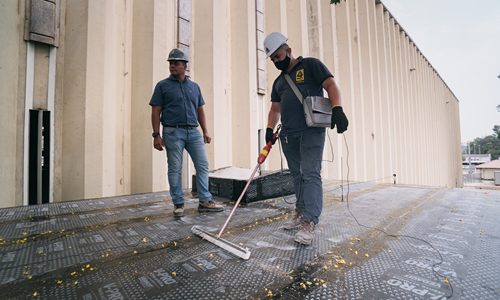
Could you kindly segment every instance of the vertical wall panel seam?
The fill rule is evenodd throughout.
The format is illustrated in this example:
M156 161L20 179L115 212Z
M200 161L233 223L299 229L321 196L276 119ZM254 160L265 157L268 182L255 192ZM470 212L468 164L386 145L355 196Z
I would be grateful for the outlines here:
M364 79L363 81L363 56L361 48L362 38L361 34L361 30L359 20L359 9L360 11L358 0L354 0L356 10L354 15L356 27L357 47L358 72L359 100L361 124L361 137L362 145L356 149L361 149L361 161L365 163L361 163L362 169L362 177L360 176L364 181L368 180L367 175L367 167L366 169L367 161L366 152L367 142L366 135L365 108Z
M29 170L29 123L30 117L29 112L33 107L34 78L34 59L35 53L34 44L30 42L27 42L26 71L25 101L24 114L24 156L23 161L24 161L23 184L23 205L28 205L29 199L28 200Z
M53 202L54 198L54 159L55 147L54 149L55 141L55 101L55 89L56 71L57 49L56 47L50 47L49 60L48 85L48 90L47 97L48 109L50 112L50 148L49 163L50 167L49 172L49 203Z

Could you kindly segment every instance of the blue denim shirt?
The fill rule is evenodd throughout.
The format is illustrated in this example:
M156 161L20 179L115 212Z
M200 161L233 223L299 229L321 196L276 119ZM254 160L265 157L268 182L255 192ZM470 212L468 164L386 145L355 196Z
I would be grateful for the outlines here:
M175 76L171 75L169 77L157 83L150 101L149 104L152 106L162 106L161 119L161 123L164 125L185 125L198 126L197 109L205 104L198 84L192 81L187 77L181 83Z

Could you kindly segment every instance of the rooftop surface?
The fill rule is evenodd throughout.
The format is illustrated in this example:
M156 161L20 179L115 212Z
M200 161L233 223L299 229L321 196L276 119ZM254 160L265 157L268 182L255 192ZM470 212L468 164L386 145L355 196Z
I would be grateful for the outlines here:
M188 199L185 218L175 219L172 214L172 204L166 193L144 194L34 206L0 209L0 299L271 299L447 299L500 299L500 190L448 189L413 186L366 183L351 183L347 199L347 186L342 190L336 182L325 180L323 213L312 246L298 246L293 239L294 232L286 231L279 227L292 215L294 196L255 202L238 208L223 236L227 240L249 248L252 252L250 259L245 261L192 234L190 230L193 225L201 225L215 232L224 222L230 211L231 203L218 198L227 206L225 213L198 214L197 199Z

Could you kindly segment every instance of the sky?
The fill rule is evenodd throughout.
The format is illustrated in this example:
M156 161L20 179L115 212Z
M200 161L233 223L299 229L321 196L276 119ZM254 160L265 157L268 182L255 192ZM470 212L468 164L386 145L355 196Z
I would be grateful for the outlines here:
M447 84L460 102L461 141L466 142L471 141L477 137L483 137L493 134L493 128L495 124L500 125L500 114L495 107L500 104L500 47L500 0L483 0L479 1L461 0L381 0L384 4Z

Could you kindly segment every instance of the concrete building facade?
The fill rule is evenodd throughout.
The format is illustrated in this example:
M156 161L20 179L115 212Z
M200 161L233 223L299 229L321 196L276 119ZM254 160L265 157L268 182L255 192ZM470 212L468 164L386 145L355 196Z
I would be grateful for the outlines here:
M0 94L2 104L0 114L0 188L2 192L0 207L20 206L33 203L71 200L168 190L165 153L154 150L152 146L149 99L156 82L168 76L167 53L176 46L190 53L189 71L193 80L199 83L206 102L207 124L214 140L207 147L211 169L233 166L247 168L255 166L259 149L263 146L272 82L279 73L264 55L262 45L265 35L277 30L287 35L294 55L313 56L322 60L334 74L342 92L344 109L351 123L345 137L329 130L324 153L323 178L365 181L375 180L391 182L395 173L398 183L453 187L462 186L459 115L459 101L397 21L379 0L346 0L335 6L327 0L139 0L102 1L94 0L8 0L0 2ZM277 145L263 167L267 169L280 169L282 159ZM184 185L189 188L193 167L187 158L184 168Z

